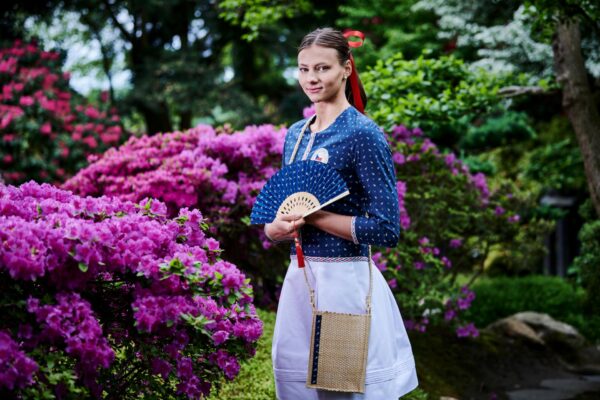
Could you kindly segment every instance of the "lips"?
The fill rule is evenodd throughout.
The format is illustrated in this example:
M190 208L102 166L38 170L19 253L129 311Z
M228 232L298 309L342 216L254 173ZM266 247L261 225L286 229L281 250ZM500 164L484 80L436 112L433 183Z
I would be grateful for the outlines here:
M316 87L318 88L307 88L307 92L312 93L316 93L320 91L321 89L321 87Z

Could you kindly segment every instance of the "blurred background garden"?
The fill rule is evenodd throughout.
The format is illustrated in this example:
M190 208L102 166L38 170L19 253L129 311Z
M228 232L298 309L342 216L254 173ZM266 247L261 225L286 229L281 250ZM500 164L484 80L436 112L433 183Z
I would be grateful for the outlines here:
M279 168L286 127L314 111L297 83L296 49L303 35L319 26L363 31L366 44L352 51L369 99L365 112L383 128L393 153L401 213L401 240L395 248L375 250L374 259L396 297L414 349L420 385L407 399L595 399L600 394L600 4L595 0L350 0L346 1L284 0L95 0L23 1L0 4L0 393L2 399L156 398L275 399L269 351L278 298L289 257L287 244L269 243L261 228L249 225L249 213L260 189Z

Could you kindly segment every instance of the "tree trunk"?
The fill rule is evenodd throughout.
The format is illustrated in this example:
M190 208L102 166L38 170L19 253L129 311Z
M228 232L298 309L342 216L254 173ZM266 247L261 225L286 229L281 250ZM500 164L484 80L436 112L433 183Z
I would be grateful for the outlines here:
M179 129L181 131L186 130L191 128L192 116L192 112L190 111L183 111L178 115L180 116Z
M591 199L598 216L600 216L600 113L591 91L581 50L581 40L578 21L563 21L558 23L557 32L553 42L554 64L557 80L563 90L562 104L574 129L582 156Z
M156 104L149 105L145 102L141 101L136 104L136 106L143 116L145 121L147 133L149 136L160 132L161 133L172 132L172 127L169 112L166 102L162 101Z

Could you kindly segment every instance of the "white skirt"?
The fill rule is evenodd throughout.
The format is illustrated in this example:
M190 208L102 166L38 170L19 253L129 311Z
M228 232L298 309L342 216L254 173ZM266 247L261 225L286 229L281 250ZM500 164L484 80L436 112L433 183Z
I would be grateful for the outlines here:
M281 400L351 399L386 400L397 399L416 388L418 383L412 349L395 299L381 272L372 264L373 278L372 311L365 390L365 394L343 393L311 389L305 386L307 373L312 320L312 311L307 287L302 269L297 268L297 260L293 257L287 271L283 285L278 308L272 346L272 357L276 387L277 398ZM312 287L315 291L318 310L351 313L365 313L365 300L369 286L369 271L366 257L352 261L331 261L324 259L318 262L308 256L307 273Z

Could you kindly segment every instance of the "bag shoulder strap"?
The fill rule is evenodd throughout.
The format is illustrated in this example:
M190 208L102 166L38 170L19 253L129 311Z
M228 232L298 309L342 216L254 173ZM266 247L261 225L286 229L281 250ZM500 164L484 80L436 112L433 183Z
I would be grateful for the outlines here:
M368 263L369 271L369 289L365 300L366 304L366 311L369 316L371 313L372 296L373 276L372 271L371 250L371 246L369 245ZM316 312L317 310L315 299L315 290L311 287L306 270L311 266L305 258L305 260L307 267L303 268L304 272L305 281L309 291L310 300L313 312Z

